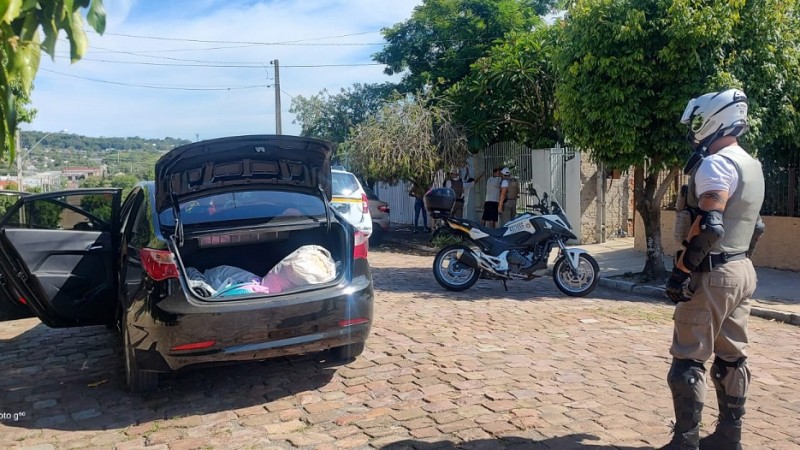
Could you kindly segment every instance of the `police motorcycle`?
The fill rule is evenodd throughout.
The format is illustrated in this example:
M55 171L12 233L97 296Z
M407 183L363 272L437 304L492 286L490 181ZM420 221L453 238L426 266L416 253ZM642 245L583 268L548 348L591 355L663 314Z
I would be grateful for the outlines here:
M471 287L480 278L502 280L505 288L507 280L531 280L548 274L548 260L552 249L557 248L560 254L552 268L553 279L558 289L566 295L576 297L586 296L595 289L599 281L599 266L595 259L583 249L565 247L569 239L577 239L567 218L558 202L550 199L545 192L540 199L534 188L531 193L539 203L527 206L532 212L523 213L501 228L487 228L473 221L450 217L450 211L455 200L452 189L438 188L428 192L423 199L429 214L439 222L432 239L439 235L449 234L461 239L461 243L447 246L438 252L433 263L433 273L437 282L446 289L453 291L462 291Z

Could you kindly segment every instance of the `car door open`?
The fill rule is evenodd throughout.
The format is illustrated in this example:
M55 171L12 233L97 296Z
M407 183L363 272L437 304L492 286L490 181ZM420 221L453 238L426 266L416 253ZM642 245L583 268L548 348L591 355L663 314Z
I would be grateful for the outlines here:
M120 197L120 189L83 189L34 195L21 198L0 221L0 268L2 275L2 289L13 298L22 298L47 326L58 327L104 324L112 321L116 310L116 255L118 244L117 228Z

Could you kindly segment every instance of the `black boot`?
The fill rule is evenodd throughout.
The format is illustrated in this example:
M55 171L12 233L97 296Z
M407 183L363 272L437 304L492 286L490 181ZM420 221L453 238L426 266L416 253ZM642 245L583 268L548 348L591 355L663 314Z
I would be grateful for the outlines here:
M675 423L673 427L673 437L671 441L659 450L699 450L699 431L705 393L705 370L702 364L691 360L674 359L668 375L668 383L672 393L675 416Z
M742 450L741 442L741 430L742 420L735 421L737 422L727 423L719 422L715 430L712 434L701 439L699 445L700 450Z
M750 373L747 367L745 357L733 362L728 362L717 357L712 365L711 374L716 392L719 411L719 416L715 430L712 434L700 440L700 450L742 450L741 442L742 420L745 410L746 393L750 380ZM740 397L729 395L726 385L745 386L744 391L736 392Z
M699 426L698 428L682 433L675 432L671 441L667 444L658 450L698 450L699 440Z

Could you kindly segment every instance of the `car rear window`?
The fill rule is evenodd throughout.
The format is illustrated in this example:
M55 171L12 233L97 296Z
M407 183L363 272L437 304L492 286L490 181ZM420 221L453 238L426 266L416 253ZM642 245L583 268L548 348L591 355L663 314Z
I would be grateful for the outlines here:
M333 172L332 175L332 195L337 196L350 196L359 191L360 186L355 176L351 173Z
M294 192L273 191L247 191L218 194L191 200L180 204L180 214L184 225L229 221L248 220L262 220L266 222L278 218L284 219L299 218L313 218L326 217L326 205L321 198L306 194ZM159 215L160 224L167 226L175 226L174 214L172 210L165 210Z

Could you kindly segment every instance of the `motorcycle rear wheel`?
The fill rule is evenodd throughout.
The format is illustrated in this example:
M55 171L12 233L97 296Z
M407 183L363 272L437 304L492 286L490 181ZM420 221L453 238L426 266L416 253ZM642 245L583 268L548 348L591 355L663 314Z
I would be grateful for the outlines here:
M456 259L459 250L470 251L469 247L461 244L446 246L436 256L433 263L433 271L434 277L439 284L446 289L452 291L462 291L467 289L474 285L478 279L481 271L478 269L470 267Z
M573 273L569 264L565 257L561 257L555 262L552 272L555 285L560 291L569 296L576 297L584 297L593 291L598 284L600 273L599 266L595 259L589 254L583 253L579 255L578 266L576 273Z

